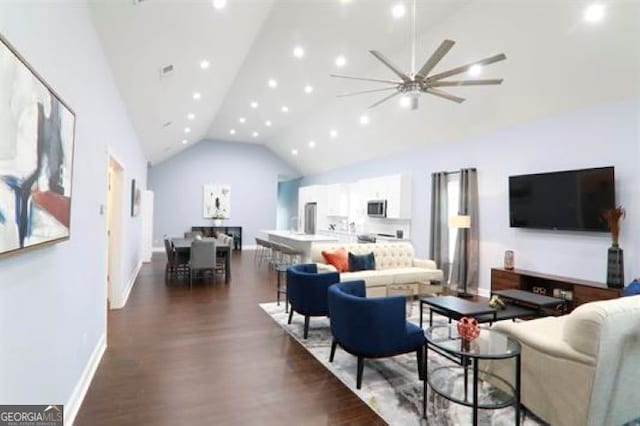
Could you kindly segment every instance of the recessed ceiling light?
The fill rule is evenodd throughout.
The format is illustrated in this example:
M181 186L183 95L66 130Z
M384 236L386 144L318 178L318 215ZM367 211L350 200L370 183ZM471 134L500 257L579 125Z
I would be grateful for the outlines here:
M297 156L298 155L298 151L297 149L293 149L292 148L291 153L293 156Z
M289 108L286 106L282 106L281 109L282 112L285 113L289 112Z
M272 126L272 122L270 120L266 120L264 124L266 125L264 126L270 127Z
M230 129L229 132L231 135L235 135L236 134L236 130L234 129Z
M239 123L243 123L242 124L246 123L246 119L245 117L241 117L238 119Z
M185 133L187 134L191 132L191 128L190 127L186 127L184 130Z
M259 105L257 101L252 101L250 104L251 108L256 109L257 109Z
M182 144L185 145L189 142L187 141L189 140L185 139L183 141L182 139Z
M334 129L333 129L329 131L329 134L330 138L335 139L338 137L338 131Z
M273 79L269 79L267 83L270 88L276 88L278 85L277 80Z
M585 21L591 23L595 23L600 21L604 18L605 10L605 6L602 4L590 4L584 11L583 17Z
M308 94L311 94L313 91L314 90L312 86L308 84L304 87L304 92Z
M345 66L347 61L345 56L341 55L340 54L337 58L336 56L335 63L336 67L341 68Z
M187 119L191 121L195 119L195 114L191 113L190 112L187 116Z
M210 62L207 60L202 60L200 63L201 70L202 69L208 69L210 66Z
M482 72L482 66L477 64L475 65L473 65L469 68L468 73L471 76L479 76Z
M305 50L300 46L296 46L293 50L293 54L295 57L300 59L300 58L304 57L305 53Z
M256 138L260 135L259 134L257 131L253 131L255 132L252 132L252 136L255 138Z
M213 7L218 10L224 9L226 7L227 1L228 0L212 0Z
M364 126L364 125L368 125L370 122L370 118L369 116L365 114L366 115L361 115L359 119L360 124Z
M192 96L194 100L198 100L201 99L201 94L198 92L194 92Z
M308 143L309 149L310 147L312 149L316 147L316 142L312 140L313 141L309 141Z
M399 19L405 16L406 12L406 8L404 4L402 3L398 3L392 7L392 15L395 19Z

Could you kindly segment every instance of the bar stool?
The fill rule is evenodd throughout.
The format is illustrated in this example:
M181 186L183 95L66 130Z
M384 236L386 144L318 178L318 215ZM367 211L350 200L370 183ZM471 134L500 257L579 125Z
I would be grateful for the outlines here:
M288 301L286 277L286 272L289 266L290 266L301 261L304 254L301 250L296 249L287 245L281 244L273 244L277 246L278 258L278 262L275 266L277 277L277 306L279 306L281 293L285 296L285 312L288 312Z
M266 260L268 264L271 260L272 252L271 254L272 243L266 240L260 238L256 238L256 242L260 250L256 253L257 261L260 267Z

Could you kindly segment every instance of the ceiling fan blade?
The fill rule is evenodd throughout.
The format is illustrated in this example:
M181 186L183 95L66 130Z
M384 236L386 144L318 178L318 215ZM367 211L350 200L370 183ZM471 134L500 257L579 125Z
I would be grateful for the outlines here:
M468 71L473 65L486 65L501 61L506 59L506 55L505 56L503 53L487 58L462 66L428 77L425 81L430 82L443 79L448 77Z
M394 87L387 87L378 89L362 90L364 91L353 92L342 94L337 95L337 97L345 97L363 94L372 93L391 90L397 90L397 87L393 86Z
M411 79L397 67L389 61L389 59L379 52L371 49L370 53L373 55L397 75L405 82L411 81Z
M398 91L376 102L370 106L369 105L368 109L372 109L383 103L392 98L402 93L399 91Z
M392 84L396 85L402 83L402 81L397 81L371 78L352 76L340 74L330 74L331 77L338 78L357 80L375 82L383 83L388 84Z
M498 85L502 83L504 79L482 79L478 80L473 80L451 81L435 81L428 83L428 87L443 87L466 86L491 85Z
M454 46L455 42L451 40L444 40L432 55L428 59L416 75L424 79L442 59L448 52Z
M437 89L429 88L428 88L424 90L424 92L437 96L438 96L448 100L455 101L453 102L461 103L465 101L465 99L463 98L458 97L444 91L442 91Z

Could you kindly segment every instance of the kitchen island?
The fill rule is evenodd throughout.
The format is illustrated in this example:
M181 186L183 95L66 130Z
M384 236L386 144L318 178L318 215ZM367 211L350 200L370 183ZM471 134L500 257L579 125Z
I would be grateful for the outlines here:
M267 230L262 232L267 235L269 241L271 241L287 245L304 253L303 262L310 262L311 256L311 247L313 243L322 243L339 242L338 238L331 236L315 234L306 234L289 231L275 230Z

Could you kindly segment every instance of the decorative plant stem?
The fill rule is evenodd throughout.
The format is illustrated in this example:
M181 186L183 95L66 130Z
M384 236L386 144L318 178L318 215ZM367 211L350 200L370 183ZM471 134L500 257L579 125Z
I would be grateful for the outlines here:
M607 221L609 230L611 232L612 240L612 244L614 247L618 247L620 228L620 222L625 218L626 214L625 210L622 206L618 206L603 213L603 218Z

